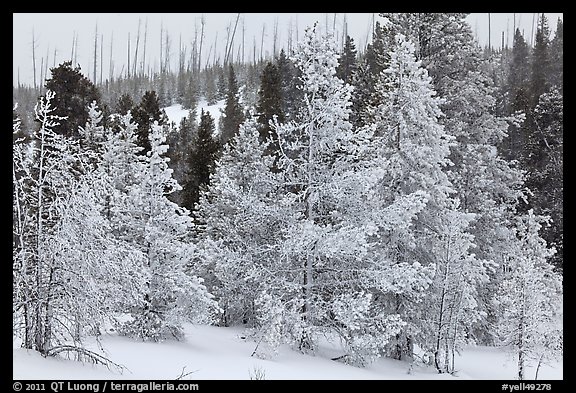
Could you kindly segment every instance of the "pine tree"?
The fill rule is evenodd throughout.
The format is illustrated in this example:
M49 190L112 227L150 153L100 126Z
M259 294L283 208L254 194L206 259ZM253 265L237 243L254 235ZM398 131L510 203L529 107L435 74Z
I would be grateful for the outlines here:
M398 359L411 359L413 355L413 346L416 342L425 348L430 348L427 338L434 334L438 338L435 348L431 350L437 359L441 356L440 341L448 343L448 335L444 328L436 330L425 322L445 318L446 310L443 305L445 282L438 280L442 272L448 272L451 264L464 262L472 264L477 262L469 255L469 250L473 245L466 231L470 218L456 211L456 204L451 198L453 190L444 168L451 164L448 158L454 137L447 135L439 121L442 114L440 107L442 100L436 97L428 73L415 58L415 47L401 35L397 35L387 66L375 88L381 103L373 111L377 134L381 141L381 155L387 159L388 165L386 176L382 183L383 197L390 201L418 192L426 193L426 208L419 213L413 228L407 228L399 238L394 237L393 243L382 250L406 250L401 253L395 252L388 257L399 270L410 271L405 261L417 260L412 269L423 276L423 284L426 288L426 278L432 280L430 269L436 270L436 278L428 294L395 289L384 292L389 311L398 313L406 325L396 337L390 348L391 356ZM408 305L414 302L422 304L422 308ZM454 291L461 291L461 283L453 284L458 286ZM454 277L445 275L444 280L450 280ZM437 361L439 371L445 370ZM453 245L460 242L461 249ZM428 296L426 302L422 303L424 296ZM421 314L432 313L426 317Z
M283 123L286 119L283 111L284 103L282 92L282 88L280 76L277 66L269 61L264 68L261 78L261 84L258 93L258 102L256 107L259 125L260 141L262 142L270 140L268 147L270 151L267 153L272 154L278 153L278 139L274 130L269 123L276 117L278 122Z
M278 165L284 172L286 188L301 202L292 207L300 218L289 228L281 251L301 274L290 277L291 287L298 284L303 291L289 303L283 303L287 314L291 315L292 327L288 328L301 350L314 349L317 327L322 326L334 330L347 345L346 361L356 364L365 364L381 353L391 337L399 332L403 323L396 313L384 313L377 298L371 293L376 285L384 291L396 285L392 279L394 267L382 262L381 253L372 242L379 231L396 233L410 226L416 213L425 206L426 195L418 192L392 201L385 201L373 190L382 178L382 154L372 146L370 138L373 128L354 130L349 120L352 88L336 76L337 56L336 46L332 37L316 37L313 30L309 29L294 58L295 64L301 69L304 104L296 120L282 124L276 124L282 154ZM414 266L412 273L408 275L416 287L426 286L426 275L419 266ZM349 317L355 306L359 307L358 318L352 321ZM298 305L299 315L294 313L294 304Z
M387 30L381 26L380 22L376 22L372 42L366 46L366 52L363 58L358 65L358 71L353 76L351 84L355 87L352 100L353 102L352 107L353 111L351 118L354 125L358 128L371 123L372 119L368 109L369 108L378 104L378 99L376 95L375 87L381 72L386 66L389 57L388 52L393 43Z
M46 89L53 91L55 95L52 100L55 111L54 115L67 118L67 121L54 126L54 132L69 137L79 138L78 127L85 125L88 118L87 107L93 100L100 104L100 95L94 84L80 72L80 67L73 68L71 61L60 64L58 67L51 68L51 78L46 80Z
M150 142L148 133L153 122L156 121L160 124L166 124L166 117L162 110L161 112L159 99L155 91L146 91L141 100L139 105L133 109L132 117L137 124L138 145L143 148L141 154L147 154L150 150Z
M216 306L201 279L194 274L196 268L191 263L191 245L188 237L190 233L192 222L189 212L169 200L166 196L180 188L172 176L172 171L168 166L168 158L164 156L168 148L164 143L165 139L162 126L155 122L151 126L150 134L151 150L143 160L143 171L140 175L140 181L127 189L126 201L132 206L128 221L127 234L145 255L149 279L145 286L143 304L131 313L134 319L123 325L122 333L146 340L150 339L156 341L171 337L178 339L182 337L181 322L209 323Z
M210 177L213 172L215 163L220 151L220 146L214 135L214 121L209 112L204 112L202 109L200 117L200 123L192 141L193 149L189 152L187 164L187 183L185 183L183 192L183 205L191 211L195 210L202 190L207 187L210 181Z
M222 144L226 144L238 131L240 125L244 120L244 114L240 102L239 91L233 66L230 63L229 67L227 88L226 93L226 103L223 115L220 121L220 140Z
M131 111L135 108L135 104L130 94L125 93L120 96L117 101L114 109L114 113L121 115L125 115L129 112L127 111Z
M206 283L210 291L215 294L223 311L219 323L224 326L243 324L254 327L258 325L256 300L263 291L272 292L285 277L280 273L288 262L280 258L279 251L284 228L293 220L292 214L281 201L287 199L283 192L281 175L272 173L272 158L266 154L266 141L260 144L255 120L251 119L242 124L232 143L225 146L210 182L210 186L201 190L200 201L195 216L199 226L199 238L196 257L206 273Z
M512 245L508 223L516 214L516 210L525 196L523 172L512 162L507 161L498 149L507 132L513 132L512 125L518 123L518 116L499 117L496 113L496 89L486 72L489 68L474 40L469 24L465 20L465 14L399 14L389 15L389 28L404 31L424 50L418 50L423 65L428 69L436 90L444 102L440 107L445 115L440 120L447 133L456 137L449 157L453 164L448 169L447 173L455 192L454 197L460 201L458 209L465 213L473 213L477 218L471 222L467 231L474 236L474 252L479 260L488 262L486 271L491 281L476 287L478 307L486 316L476 321L470 329L470 338L483 342L491 343L490 327L498 316L491 301L495 289L499 284L500 275L489 268L492 262L502 264L502 257Z
M539 214L549 216L551 220L550 224L542 229L542 236L548 244L555 248L556 252L551 259L551 263L560 270L563 268L563 126L563 97L558 90L554 89L540 97L539 103L534 110L534 120L537 139L531 141L528 174L526 184L532 191L531 204Z
M134 302L134 296L143 283L142 276L138 274L139 256L112 236L98 202L101 183L95 170L98 163L97 151L83 152L78 145L78 141L55 133L52 128L61 120L50 103L55 94L49 90L38 104L36 113L40 128L34 132L32 142L27 146L18 141L14 146L14 259L14 311L22 320L23 346L46 355L64 351L91 356L89 351L81 348L83 335L88 334L100 334L101 323L113 321L113 313ZM90 120L80 129L90 148L96 150L103 130L99 125L101 113L94 104L89 111Z
M337 70L337 76L342 79L345 83L352 84L356 70L357 54L355 46L354 41L351 37L347 35L342 55L339 59L339 64Z
M554 38L551 40L549 47L550 71L548 77L548 84L551 86L555 86L562 94L563 90L563 23L560 17L557 21L557 26Z
M511 114L519 111L524 113L528 112L530 103L528 86L530 78L530 74L528 58L529 53L527 45L518 28L514 36L514 43L512 53L512 57L509 68L509 75L506 86L506 113ZM521 159L527 138L527 133L526 124L518 126L514 125L510 127L507 138L503 142L504 151L510 159Z
M191 206L185 204L185 199L186 187L190 180L190 156L194 149L194 141L198 126L196 120L196 110L189 110L188 115L181 120L179 127L175 128L169 125L167 135L167 143L169 147L167 154L170 159L170 168L174 170L173 175L177 182L182 185L183 189L172 193L169 197L172 201L191 210Z
M550 60L549 56L550 36L547 17L542 13L538 24L532 56L531 69L531 99L530 103L532 109L536 106L541 95L549 90L548 79L548 75L550 75Z
M542 224L542 217L535 216L531 209L527 214L518 218L515 228L517 238L516 245L506 256L504 279L496 296L496 303L501 313L498 328L499 338L503 344L513 349L517 356L518 380L527 379L526 369L531 361L538 361L538 366L550 358L562 356L563 348L562 307L562 278L553 269L547 260L554 252L538 234Z
M288 120L295 118L302 104L304 94L301 88L300 77L301 73L300 69L298 69L290 58L286 56L284 49L281 49L280 53L276 61L277 68L280 75L282 98L282 112Z

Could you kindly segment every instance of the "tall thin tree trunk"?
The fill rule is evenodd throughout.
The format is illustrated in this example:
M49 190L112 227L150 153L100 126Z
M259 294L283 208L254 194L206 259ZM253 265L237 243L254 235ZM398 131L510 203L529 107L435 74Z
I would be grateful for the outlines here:
M232 52L233 43L236 31L240 16L240 13L238 13L236 19L234 26L234 27L230 40L228 48L228 52L225 59L224 64L227 64L229 60L230 55Z
M41 58L40 76L40 82L44 79L43 78L44 63L44 59L42 56ZM42 85L41 82L39 85L39 89L38 89L41 94L42 90Z
M216 60L217 48L217 44L218 32L216 32L216 34L214 44L214 50L213 61L213 65L216 65Z
M167 31L166 30L165 37L165 46L164 50L165 60L164 71L168 73L170 72L170 41L169 36Z
M34 90L38 89L37 88L36 71L36 59L35 55L36 41L34 33L34 27L32 30L32 51L33 71L33 76Z
M128 32L128 36L127 57L127 77L130 78L130 32Z
M95 29L94 49L93 68L93 82L95 86L97 83L97 50L98 46L97 43L98 32L97 27L97 23Z
M43 87L44 84L44 80L48 78L48 74L49 52L49 46L47 49L46 57L46 61L44 65L44 79L43 79L41 79L41 83Z
M78 65L77 57L78 55L78 33L76 33L75 47L74 50L74 64L75 66Z
M530 41L530 46L533 47L534 43L534 35L535 17L536 13L533 13L532 20L532 25Z
M204 34L205 21L204 16L202 13L201 20L201 27L200 42L198 52L198 67L197 71L200 72L200 68L202 51Z
M275 58L276 58L277 48L278 30L278 18L275 18L274 24L273 37L273 52L272 57Z
M256 50L256 39L254 34L253 37L253 64L255 67L256 63L256 55L257 57Z
M103 81L103 34L101 34L100 49L100 85L102 85Z
M490 53L491 49L491 16L489 12L488 14L488 50Z
M243 16L242 21L242 52L241 61L243 65L245 61L245 19Z
M114 69L113 62L113 32L111 33L110 50L110 54L109 73L109 79L112 84L113 78L113 67Z
M141 75L144 76L145 74L146 51L147 34L147 30L148 20L146 17L144 32L143 51L141 66Z
M73 32L73 36L71 52L70 61L72 62L74 59L74 54L75 40L76 36L75 38L75 32Z
M140 32L141 20L139 17L137 32L136 48L135 49L133 64L133 74L135 78L137 74L137 60L138 50L140 38Z
M260 53L260 61L264 60L263 59L263 47L265 31L265 23L263 24L261 40Z

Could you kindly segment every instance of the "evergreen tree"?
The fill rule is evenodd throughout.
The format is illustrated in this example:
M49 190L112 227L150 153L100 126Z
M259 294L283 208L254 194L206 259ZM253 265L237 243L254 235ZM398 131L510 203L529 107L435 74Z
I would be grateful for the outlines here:
M500 117L496 115L495 88L486 73L487 67L476 44L465 14L396 14L388 16L390 24L389 28L407 32L414 41L422 43L417 45L428 49L418 51L424 66L428 69L436 90L444 102L441 106L444 116L440 119L447 133L456 137L455 144L451 147L450 156L453 165L449 167L447 173L460 203L457 208L464 213L471 213L476 215L467 230L474 238L475 247L473 251L479 261L487 261L486 266L490 282L476 286L478 305L484 316L476 321L468 330L470 339L488 343L492 341L490 330L498 315L491 300L500 280L498 273L490 270L492 263L502 263L502 256L513 246L508 223L517 214L516 210L525 196L523 172L513 163L506 161L498 150L506 133L511 131L509 124L518 124L516 116Z
M135 104L130 94L125 93L120 96L117 101L114 109L114 113L121 115L125 115L129 112L127 111L131 111L135 108Z
M138 154L140 149L135 143L134 126L126 117L124 132L117 138L122 144L110 144L114 148L122 148L127 154L119 160L107 154L109 162L106 166L122 177L116 179L120 188L115 194L116 199L112 205L112 223L118 234L128 240L142 252L145 257L145 267L148 277L143 289L144 295L140 303L131 310L133 318L121 327L121 333L143 339L156 341L171 337L178 339L182 337L181 322L210 323L215 306L201 279L195 275L195 267L191 263L190 256L192 251L189 237L192 221L187 210L170 201L166 196L181 188L172 176L172 171L168 166L168 158L164 156L168 148L162 128L156 121L151 126L150 134L151 150L145 157ZM124 171L117 172L123 166ZM140 172L134 173L134 168Z
M304 94L301 88L300 78L301 74L301 70L297 68L291 59L286 56L284 49L281 49L280 53L276 61L276 63L280 77L281 82L282 102L282 112L288 120L296 117L299 109L302 104Z
M92 157L79 149L77 141L55 133L52 129L61 120L50 103L55 94L49 90L40 100L36 113L40 128L35 131L30 145L26 146L18 141L14 145L13 189L14 201L14 294L14 312L22 319L23 347L36 350L44 355L55 354L61 351L71 351L90 356L90 351L81 348L84 333L100 335L100 324L113 321L113 313L134 302L144 278L138 273L141 259L139 254L111 236L107 222L101 213L98 196L101 182L97 175ZM96 145L103 131L99 124L101 114L94 105L90 110L90 121L80 130Z
M185 183L183 193L183 206L192 211L196 210L196 204L198 203L201 191L209 184L211 175L214 169L215 162L218 156L220 150L220 146L214 135L215 128L214 121L209 112L204 112L202 109L200 117L200 123L196 133L193 138L192 144L193 148L188 155L188 168L187 183Z
M382 27L380 23L376 21L372 42L367 45L365 55L358 65L358 71L353 76L351 84L355 87L352 100L352 107L353 111L351 118L354 125L358 128L370 123L372 119L368 108L378 105L378 99L376 95L375 87L380 74L385 67L389 57L388 52L394 43L390 41L390 34L386 33L386 29Z
M531 83L531 108L534 108L538 103L540 96L549 90L548 80L550 73L550 60L549 56L550 36L547 17L542 13L538 24L532 56Z
M186 186L190 180L190 156L194 149L194 141L198 126L196 120L196 110L189 110L187 116L182 119L178 128L169 127L167 135L167 143L169 147L167 154L170 159L170 168L174 171L173 175L177 182L183 186L183 189L173 192L169 197L171 200L181 206L186 206L190 211L192 206L185 205Z
M393 253L389 257L399 270L409 272L407 261L414 260L419 262L411 268L432 279L429 269L435 269L435 275L428 293L412 292L393 288L383 293L384 302L390 313L395 312L407 323L391 344L390 355L398 359L411 359L415 342L433 354L438 372L449 372L453 366L445 361L458 346L458 342L474 320L475 302L462 301L461 294L474 292L474 281L485 272L483 263L475 259L470 250L474 247L473 236L468 233L468 225L476 217L458 211L458 203L452 199L453 189L444 168L451 164L448 158L454 138L446 133L439 121L442 114L440 110L441 99L435 97L431 79L415 58L415 47L401 35L397 35L388 63L376 88L382 103L374 110L374 119L381 142L381 155L387 158L389 167L380 191L387 200L394 200L419 192L424 192L428 195L425 209L420 212L413 228L394 240L394 245L386 244L382 252L386 253L390 250L405 250ZM434 336L436 341L427 341Z
M339 59L339 64L337 70L337 76L342 79L345 83L352 84L353 79L356 72L356 60L357 54L355 46L354 41L351 37L347 35L342 55Z
M240 125L244 120L244 114L240 102L239 91L233 66L230 64L229 66L228 81L226 97L226 103L222 117L220 120L220 138L221 144L226 144L238 131Z
M563 23L560 17L557 21L557 28L554 37L550 43L549 47L550 71L548 77L548 84L551 86L555 86L562 94L563 90Z
M502 344L510 347L517 356L518 380L533 379L526 374L526 367L533 361L537 361L538 367L548 359L561 357L563 352L562 305L562 277L554 272L547 260L554 252L538 234L541 227L542 217L535 216L530 209L527 214L518 218L515 228L517 239L515 248L510 250L506 255L504 279L499 289L495 300L501 315L498 326L498 334Z
M512 53L512 58L509 67L509 75L506 86L506 93L507 98L505 106L507 114L512 114L516 112L521 112L525 113L529 111L530 100L529 95L529 88L530 72L528 59L529 53L528 47L519 29L517 29L514 36L514 43ZM509 130L507 138L503 142L504 151L509 159L521 159L527 139L527 128L525 124L522 125L512 125Z
M354 131L349 119L352 88L336 76L337 58L336 46L331 37L316 37L314 31L309 29L294 58L295 64L301 69L304 104L295 121L276 125L282 154L278 166L284 170L285 186L301 202L293 205L299 219L289 228L282 246L282 254L302 273L289 277L289 288L299 284L302 292L288 302L283 302L287 314L291 315L292 325L288 328L301 350L314 348L319 326L334 330L346 344L347 352L345 361L356 364L365 364L382 352L392 336L398 334L403 324L397 313L384 313L377 296L372 293L375 287L385 291L397 285L394 281L394 269L373 242L380 231L396 234L410 226L416 213L424 207L426 196L420 192L390 201L383 200L374 188L382 180L382 154L372 146L370 139L372 128ZM426 273L416 265L410 273L403 265L407 281L414 283L414 288L426 287ZM296 304L300 309L294 314Z
M218 97L214 73L213 69L209 69L204 72L205 80L204 93L208 105L214 105L219 98Z
M138 106L133 109L132 117L137 124L138 145L143 148L141 154L147 154L150 150L149 130L154 121L156 121L160 124L166 124L167 121L165 115L160 108L160 101L155 91L146 91L141 100Z
M262 292L278 286L283 279L281 271L289 262L281 259L279 252L283 231L293 219L291 213L280 201L288 197L283 195L281 175L272 173L272 157L265 154L267 141L260 144L255 119L242 124L232 144L226 145L216 166L208 188L201 189L198 209L195 213L199 231L199 238L196 258L203 267L209 290L214 293L223 312L219 323L224 326L243 324L253 327L258 326L256 300Z
M262 72L260 88L258 92L258 102L256 107L259 126L260 142L269 141L268 148L268 153L278 153L278 139L274 129L269 123L276 117L278 122L282 123L286 120L283 112L284 102L282 94L282 88L280 76L277 66L269 61Z
M51 78L46 80L46 89L53 91L55 95L52 100L55 111L54 115L61 117L66 117L67 121L54 126L54 132L68 137L79 138L78 128L86 124L88 117L87 106L94 101L100 104L100 95L94 84L80 72L80 67L73 68L70 61L61 64L57 67L51 69Z
M563 97L558 90L554 89L550 92L543 94L540 98L539 103L534 110L534 121L536 138L532 139L529 148L531 154L527 161L529 165L526 184L533 192L529 202L539 214L549 216L552 222L542 228L542 236L548 244L556 249L556 253L551 258L551 263L561 271L563 267L563 137Z

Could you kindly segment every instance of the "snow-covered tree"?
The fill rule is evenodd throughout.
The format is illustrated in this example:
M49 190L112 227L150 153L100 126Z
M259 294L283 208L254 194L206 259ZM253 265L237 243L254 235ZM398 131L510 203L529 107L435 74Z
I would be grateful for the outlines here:
M196 251L197 260L203 265L209 290L216 295L222 310L220 324L227 325L243 323L253 327L256 323L256 299L272 280L283 279L276 272L280 271L285 262L280 259L278 251L287 225L292 220L291 213L286 207L290 205L285 196L280 175L271 172L273 158L265 154L267 142L260 144L257 124L253 118L240 125L239 132L225 148L218 162L209 187L202 195L196 215L199 226L199 239Z
M489 279L486 275L487 262L476 258L472 250L476 247L469 226L477 216L462 212L454 187L448 176L448 170L451 166L450 149L455 143L455 139L440 122L444 116L440 108L444 101L436 95L431 78L415 57L416 47L401 34L397 34L392 48L387 55L387 64L380 75L375 91L378 104L368 112L375 123L379 151L385 162L385 175L378 188L383 200L391 202L419 194L425 195L422 207L416 211L413 225L405 226L402 231L396 230L401 236L383 236L380 246L381 252L398 271L401 285L382 286L382 302L388 310L399 314L405 325L389 347L390 356L399 359L412 359L414 343L433 355L439 373L453 370L453 361L448 360L465 340L469 328L482 314L475 301L476 287Z
M40 352L45 355L64 350L80 352L81 340L84 333L99 334L100 324L111 319L119 304L133 303L143 282L137 272L139 268L138 256L120 244L111 236L97 199L93 156L80 150L77 142L52 131L54 124L64 119L54 115L51 101L54 93L49 90L36 107L36 117L40 125L33 133L29 145L18 139L14 145L14 169L13 174L14 200L14 303L14 313L21 317L23 346ZM99 113L94 105L90 110L91 118L84 130L96 131Z
M125 325L123 329L124 333L145 339L160 340L167 337L181 338L180 323L186 320L199 323L211 321L215 304L203 283L203 279L194 275L194 266L190 264L192 250L189 235L193 224L188 211L169 200L166 195L181 188L172 176L172 171L168 166L168 158L164 156L168 148L164 143L166 139L162 126L155 122L151 126L149 137L151 147L149 152L142 162L139 181L127 187L124 201L128 205L121 205L130 221L125 221L125 231L145 256L145 264L151 277L145 286L143 303L132 312L134 319ZM130 133L133 129L128 122L127 142L133 143L134 137Z
M510 246L511 236L508 223L515 216L518 203L524 196L524 175L514 162L506 161L499 149L508 132L514 132L514 124L519 124L515 116L503 117L497 115L496 87L487 72L489 68L483 59L481 50L476 44L465 14L459 13L405 13L399 14L385 14L387 30L403 33L416 44L416 54L431 76L434 87L442 101L440 108L444 115L438 119L444 127L446 133L455 137L454 142L451 146L449 158L453 164L447 168L447 174L460 204L459 209L466 213L474 213L476 218L469 225L467 231L473 235L476 246L473 251L480 260L502 263L502 257ZM498 286L499 274L488 269L490 281L478 288L478 307L487 313L487 318L479 319L470 333L473 338L491 343L490 326L496 316L491 304L492 295ZM515 77L522 78L522 70L517 70Z
M518 379L522 380L527 378L526 369L531 362L537 362L538 367L547 360L560 358L563 354L563 334L562 317L563 313L562 288L562 277L553 270L553 266L546 261L554 254L555 250L547 247L546 243L539 234L544 218L534 215L530 209L526 215L518 218L515 228L516 238L515 247L506 255L507 261L504 267L504 278L495 299L500 315L498 323L498 335L502 344L509 347L517 355Z
M397 310L387 314L381 314L380 304L382 293L401 283L395 282L397 278L418 290L425 288L430 276L427 268L418 264L394 265L389 257L393 250L382 244L406 231L430 197L424 192L406 193L397 198L386 198L377 191L379 187L385 188L387 174L393 171L394 163L383 158L381 138L374 138L374 126L354 130L350 121L352 88L336 76L337 58L336 46L329 37L316 37L313 30L308 30L305 39L294 56L295 64L301 69L304 98L304 105L295 120L284 124L276 124L282 154L278 166L284 171L285 183L299 203L293 207L300 215L298 222L287 232L283 253L293 264L295 269L301 269L301 319L300 348L311 348L319 328L335 330L348 344L348 361L362 363L376 354L381 354L390 337L398 334L403 323L397 317ZM349 324L341 309L332 309L337 299L344 302L354 298L364 308L361 327ZM364 343L373 340L369 350L354 342L353 337L361 331Z

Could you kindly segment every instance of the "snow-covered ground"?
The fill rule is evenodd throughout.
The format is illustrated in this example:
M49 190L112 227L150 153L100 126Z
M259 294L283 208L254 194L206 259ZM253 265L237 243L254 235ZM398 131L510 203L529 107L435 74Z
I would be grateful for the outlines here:
M207 101L203 97L198 103L196 113L196 119L197 123L199 123L201 111L202 108L205 112L209 112L214 120L215 128L216 132L218 129L218 124L222 111L225 106L225 100L220 100L212 105L208 105ZM180 104L176 104L171 106L163 108L170 121L176 123L174 124L179 125L182 118L188 116L188 110L183 108Z
M410 371L408 363L389 359L381 359L366 368L353 367L329 359L338 350L326 344L320 348L316 356L305 355L281 346L278 356L268 359L250 357L257 343L245 337L243 329L190 325L185 325L185 341L168 341L157 343L142 342L112 334L103 336L100 341L104 352L100 351L94 342L89 343L89 347L126 368L122 374L109 370L105 367L59 358L43 358L38 353L20 348L17 341L13 341L13 379L172 379L191 372L185 379L204 380L235 379L255 379L255 374L263 374L264 379L322 379L326 380L343 379L435 379L499 379L512 380L516 378L515 362L511 355L498 348L476 347L466 349L456 361L458 371L457 376L437 374L434 369L420 366ZM539 379L563 379L563 363L542 366L539 372ZM535 369L530 367L526 375L533 379Z

